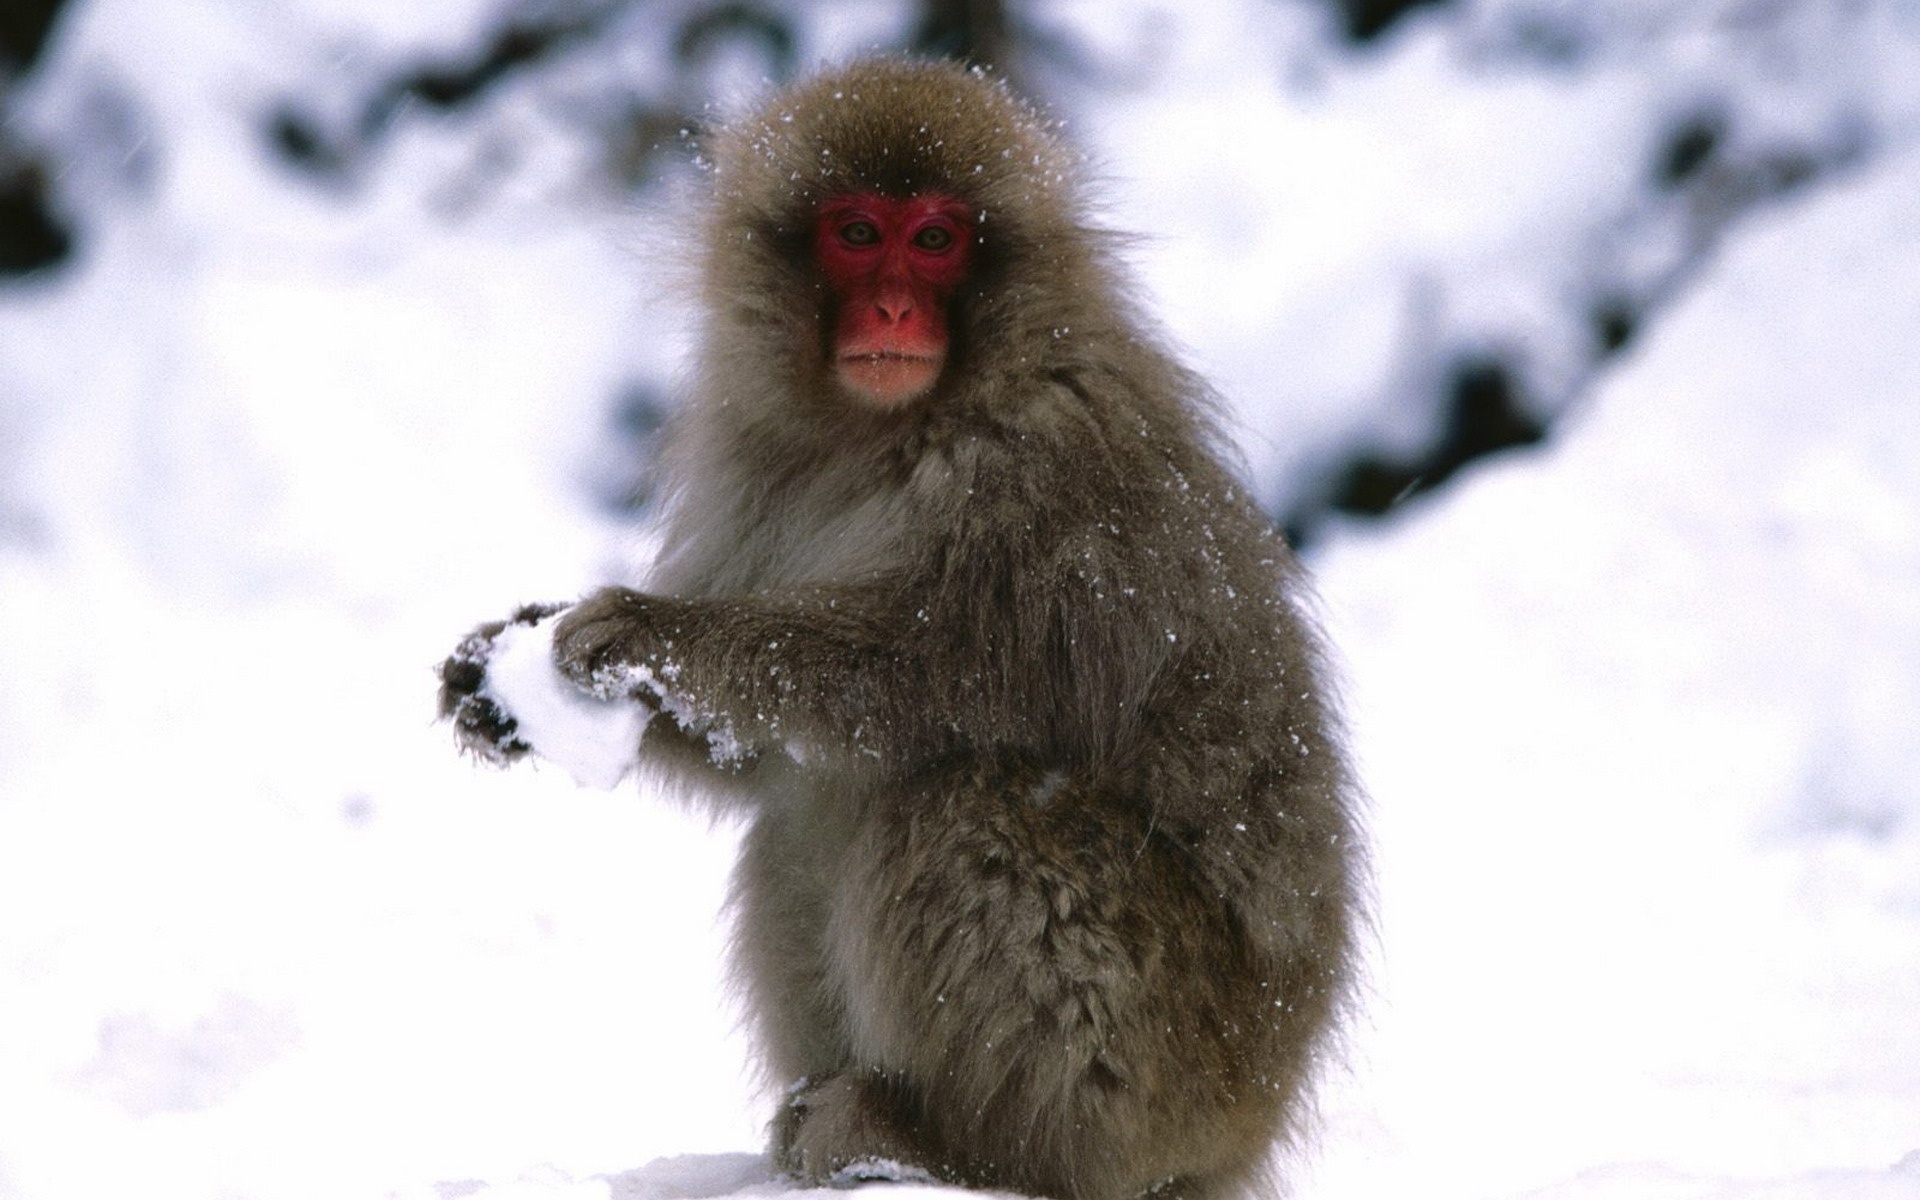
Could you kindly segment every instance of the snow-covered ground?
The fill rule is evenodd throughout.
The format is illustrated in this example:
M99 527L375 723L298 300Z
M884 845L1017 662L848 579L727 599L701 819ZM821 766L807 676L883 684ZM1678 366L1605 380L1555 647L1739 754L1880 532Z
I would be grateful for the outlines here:
M1472 1177L1421 1188L1449 1196L1517 1193L1562 1178L1576 1196L1920 1195L1920 694L1920 340L1920 155L1908 151L1796 208L1758 219L1599 390L1560 443L1540 455L1506 460L1393 530L1355 534L1321 560L1325 599L1352 665L1354 719L1377 812L1384 999L1338 1119L1363 1165L1328 1140L1328 1174L1369 1180L1384 1160L1404 1188L1473 1163Z
M625 574L643 547L595 503L612 394L671 370L676 316L662 299L659 213L620 211L566 187L529 187L451 216L428 196L466 150L462 129L415 126L353 197L311 189L272 168L251 125L260 104L340 50L423 45L486 5L287 4L279 11L85 1L19 119L81 133L109 94L140 96L149 132L122 148L154 173L144 194L98 156L70 160L92 239L70 273L0 289L0 1197L564 1197L657 1200L775 1191L757 1154L765 1115L720 981L720 907L733 838L644 794L583 790L557 769L479 770L432 723L433 666L474 622ZM1340 528L1315 561L1372 801L1380 895L1373 1002L1327 1095L1316 1155L1294 1171L1300 1195L1597 1198L1920 1197L1920 145L1911 136L1914 8L1841 1L1779 27L1784 49L1852 47L1825 89L1669 41L1654 84L1627 59L1596 74L1462 62L1489 5L1436 9L1367 54L1311 57L1316 87L1288 92L1233 8L1160 26L1151 85L1073 98L1074 121L1115 178L1114 221L1154 231L1141 256L1146 285L1248 422L1249 461L1278 473L1343 424L1395 440L1399 415L1322 406L1289 423L1307 393L1354 399L1428 350L1381 277L1434 278L1451 302L1559 362L1571 353L1552 301L1599 260L1597 227L1643 249L1665 218L1591 211L1590 198L1622 184L1631 114L1662 111L1692 86L1787 128L1848 105L1871 134L1854 160L1719 232L1543 448L1489 462L1381 524ZM1063 4L1056 20L1126 35Z

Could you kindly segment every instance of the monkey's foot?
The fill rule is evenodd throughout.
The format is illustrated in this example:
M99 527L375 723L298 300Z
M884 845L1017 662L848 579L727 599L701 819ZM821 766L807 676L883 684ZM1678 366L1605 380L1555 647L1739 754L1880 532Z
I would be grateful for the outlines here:
M901 1127L895 1100L878 1074L850 1072L802 1081L796 1086L772 1123L772 1157L776 1169L806 1185L844 1187L879 1181L936 1182L938 1174L922 1164L928 1159Z
M930 1171L889 1159L866 1158L856 1161L832 1173L826 1181L829 1185L838 1188L852 1187L880 1182L932 1184L940 1181Z

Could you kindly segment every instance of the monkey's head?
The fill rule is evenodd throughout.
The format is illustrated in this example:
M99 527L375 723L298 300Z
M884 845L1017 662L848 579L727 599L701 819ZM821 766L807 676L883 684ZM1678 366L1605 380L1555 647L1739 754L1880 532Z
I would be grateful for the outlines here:
M1009 302L1061 289L1066 256L1087 241L1067 182L1073 161L1046 121L994 78L948 64L882 59L853 64L782 92L707 142L716 192L707 230L707 302L723 326L715 333L761 363L772 361L789 373L785 393L871 411L903 411L980 370L967 356L986 339L1004 345L1038 320L1030 300L1016 317Z

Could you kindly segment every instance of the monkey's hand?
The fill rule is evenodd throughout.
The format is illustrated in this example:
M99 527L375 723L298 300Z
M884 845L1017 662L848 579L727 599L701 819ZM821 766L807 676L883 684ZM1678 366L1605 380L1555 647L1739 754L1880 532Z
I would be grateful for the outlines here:
M627 588L605 587L571 607L556 624L553 640L555 661L561 672L578 687L602 699L641 697L657 699L660 694L661 647L656 638L653 597Z
M507 620L484 623L466 636L438 669L439 682L438 707L440 719L451 721L460 749L484 761L504 766L526 755L533 748L517 734L519 723L488 691L487 666L494 653L496 642L509 625L531 626L566 607L558 604L534 604L521 607Z
M764 714L769 706L742 701L738 681L764 667L724 648L727 635L713 636L729 611L710 604L702 605L610 586L580 601L554 622L553 653L555 666L574 686L606 703L635 703L665 718L667 727L710 766L730 772L749 767L770 730L737 723L740 709ZM754 633L745 640L756 646L779 645L779 638ZM667 730L649 746L664 749Z
M462 747L485 761L506 765L530 753L564 768L577 782L604 789L616 786L637 761L641 739L655 708L636 697L603 698L584 691L556 669L553 641L555 617L565 606L525 606L507 621L484 625L467 637L442 669L441 713L453 721Z

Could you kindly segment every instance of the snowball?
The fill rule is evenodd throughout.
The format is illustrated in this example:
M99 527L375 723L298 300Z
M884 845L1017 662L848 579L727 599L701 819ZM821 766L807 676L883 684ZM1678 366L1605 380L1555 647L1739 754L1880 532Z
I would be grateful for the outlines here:
M559 672L553 658L552 633L557 613L531 625L512 623L494 639L487 664L487 681L481 692L517 721L516 736L528 744L536 755L565 769L579 784L604 789L616 787L635 764L641 736L652 713L646 705L633 699L600 699L576 686Z

